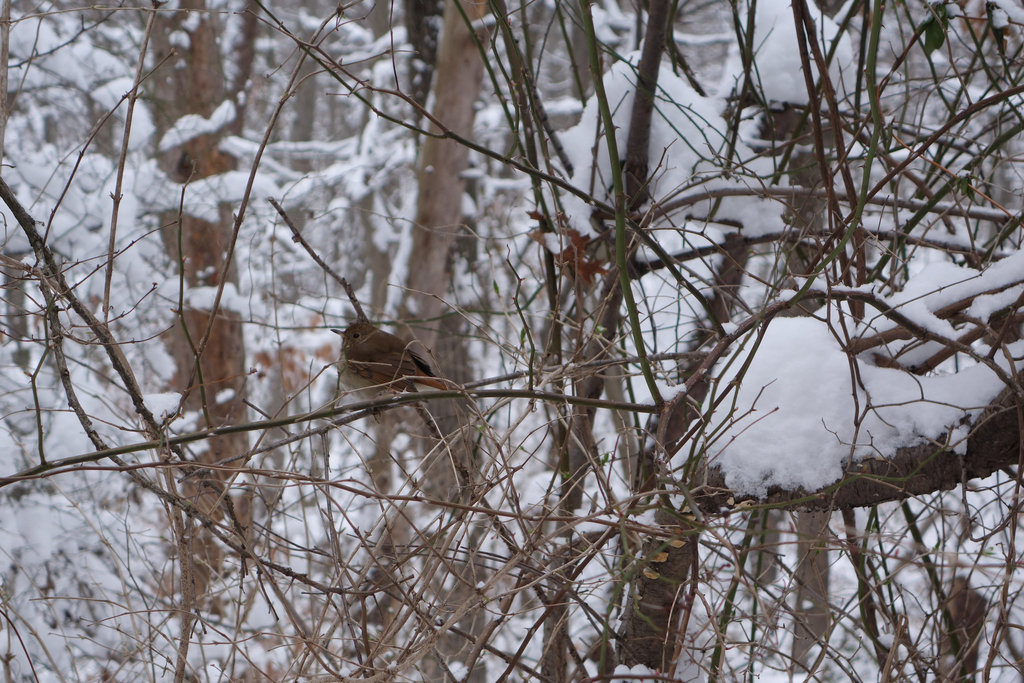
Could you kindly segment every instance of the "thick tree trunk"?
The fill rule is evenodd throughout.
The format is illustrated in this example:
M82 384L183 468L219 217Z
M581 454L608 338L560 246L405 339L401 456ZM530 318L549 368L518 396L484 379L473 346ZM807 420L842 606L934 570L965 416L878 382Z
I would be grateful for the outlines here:
M206 308L212 297L202 296L195 305L189 303L190 293L197 289L236 285L237 274L233 264L224 265L232 237L232 206L221 205L217 219L192 214L188 183L235 169L236 160L218 149L222 137L230 127L193 138L163 152L160 165L171 181L181 184L184 197L180 214L167 215L163 235L169 259L177 264L184 283L184 306L175 325L165 337L175 364L171 387L185 393L184 410L200 412L210 427L236 423L244 418L246 362L240 314L234 310ZM218 44L220 32L217 15L206 11L204 0L185 0L181 11L160 15L153 34L154 62L169 58L156 75L150 97L158 102L155 121L160 137L185 115L209 117L228 96ZM225 483L230 475L224 470L199 468L183 482L183 493L194 499L204 513L215 519L247 507L247 502L227 500ZM196 596L201 598L221 568L222 556L212 538L196 529L188 544L193 566L190 571ZM243 452L249 447L246 435L242 434L214 437L192 452L198 465L214 464ZM184 31L190 37L186 48L170 45L170 35Z

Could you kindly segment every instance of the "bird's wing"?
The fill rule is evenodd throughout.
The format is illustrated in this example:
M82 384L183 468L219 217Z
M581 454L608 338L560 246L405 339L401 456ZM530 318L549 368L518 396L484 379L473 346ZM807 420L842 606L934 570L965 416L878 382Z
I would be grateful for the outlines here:
M412 351L407 351L407 355L417 369L413 374L429 377L437 377L437 375L426 361L418 354Z
M441 390L451 389L453 385L449 381L438 376L424 358L411 350L406 349L402 364L402 373L416 383L436 389Z

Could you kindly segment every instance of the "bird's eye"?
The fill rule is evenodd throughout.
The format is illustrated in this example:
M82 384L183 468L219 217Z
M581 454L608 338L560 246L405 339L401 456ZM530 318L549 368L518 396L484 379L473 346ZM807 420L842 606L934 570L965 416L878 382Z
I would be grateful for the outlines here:
M358 332L354 332L352 335L353 338L356 339L360 337L360 335Z

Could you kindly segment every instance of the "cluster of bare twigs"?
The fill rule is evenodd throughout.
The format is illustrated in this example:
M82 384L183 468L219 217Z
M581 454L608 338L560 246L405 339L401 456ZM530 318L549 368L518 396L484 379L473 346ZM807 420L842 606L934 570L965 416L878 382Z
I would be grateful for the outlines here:
M8 638L0 660L7 679L344 680L728 680L782 670L794 677L996 679L1024 660L1017 565L1024 402L1020 366L1024 275L1007 272L1023 241L1019 167L1024 39L1002 3L916 6L856 1L819 12L805 0L783 3L806 93L797 103L767 100L756 5L648 2L629 27L596 3L361 3L311 9L246 4L230 15L198 3L189 10L71 10L36 16L6 2L1 46L25 85L15 102L0 195L13 221L2 261L5 305L0 478L0 611ZM732 489L713 455L728 447L728 428L757 412L735 398L770 326L797 315L826 327L849 362L856 421L871 411L857 373L870 364L919 378L987 368L1004 389L988 406L875 458L850 458L836 481L814 491L768 485L761 497ZM452 390L352 396L338 390L336 340L320 333L349 316L412 332L432 348ZM73 166L45 168L64 184L39 181L55 142L33 138L34 120L59 118L82 103L40 97L70 49L88 64L106 54L131 88L110 109L97 92L80 97L105 113L94 127L65 133L78 145ZM908 283L936 262L962 271L910 297ZM98 241L83 227L97 205L110 212ZM141 116L155 130L146 145L134 142ZM852 61L841 79L828 67L846 53ZM43 49L18 32L34 20ZM66 15L90 20L71 31Z

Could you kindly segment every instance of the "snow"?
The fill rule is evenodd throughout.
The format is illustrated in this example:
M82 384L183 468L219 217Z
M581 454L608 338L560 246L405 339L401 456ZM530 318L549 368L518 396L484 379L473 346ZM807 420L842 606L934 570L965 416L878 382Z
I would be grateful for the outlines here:
M989 4L996 8L992 13L992 19L994 27L999 28L1006 28L1011 22L1018 25L1024 24L1024 8L1022 8L1018 0L992 0ZM997 23L997 12L1003 14L999 19L1005 22L1001 24ZM958 7L954 3L953 7Z
M350 14L320 46L350 72L373 112L321 75L305 79L300 87L321 89L314 139L289 140L297 100L289 100L263 158L234 252L240 284L225 287L222 307L243 314L246 362L261 369L246 378L245 399L270 415L296 415L296 424L253 437L261 442L308 428L300 413L336 400L338 338L324 327L343 326L349 301L308 259L263 200L278 196L313 247L353 284L371 315L385 320L403 307L416 210L415 166L420 140L390 119L410 122L408 102L390 95L410 55L403 30L377 35ZM769 486L818 488L837 478L848 458L887 457L894 448L950 435L951 448L962 452L972 419L1002 386L992 370L960 355L926 377L874 365L873 353L900 350L904 367L943 349L937 342L873 349L852 361L843 350L835 305L814 318L775 318L760 343L750 334L714 372L719 404L699 444L739 491L762 496ZM7 488L0 516L0 583L41 680L101 678L114 660L120 681L166 676L160 645L177 634L169 523L161 502L117 472L89 468ZM5 178L45 227L67 276L88 307L100 311L126 92L132 87L144 21L83 22L71 10L21 17L12 24L12 80L19 92L6 137ZM417 499L426 468L414 456L423 440L404 432L389 445L396 464L394 498L377 491L367 463L377 450L375 422L366 419L256 457L239 479L275 502L257 509L266 532L257 550L317 580L337 582L339 567L354 577L389 531L384 510L411 536L462 519ZM622 461L637 444L599 408L594 423L598 459L581 483L585 504L569 525L558 519L561 476L550 459L561 404L511 399L492 411L483 400L488 502L509 516L511 542L529 545L529 563L565 549L563 529L584 540L618 526L630 546L611 541L572 571L569 637L584 650L601 636L584 613L607 614L609 596L628 579L623 552L661 524L653 506L639 506ZM152 154L226 128L241 114L226 102L209 117L185 117L157 141L149 98L136 103L113 260L110 326L157 416L174 415L179 401L166 338L178 301L173 218L183 189L166 178ZM437 293L477 327L467 360L480 378L527 367L522 330L528 324L541 352L553 320L568 322L567 347L586 337L586 306L568 286L550 311L526 216L534 205L530 177L474 152L472 200L457 196L480 243L471 263L453 259L452 291ZM661 208L718 188L759 188L773 159L752 152L757 123L750 107L739 115L738 147L726 160L736 101L727 99L739 73L730 62L718 95L700 98L666 61L660 79L650 145L654 200ZM38 314L42 300L28 272L25 304L32 312L28 365L14 362L27 342L4 339L0 347L5 475L37 462L41 451L52 460L94 450L63 396ZM298 584L282 583L283 594L261 593L231 555L216 582L227 610L213 619L203 606L190 653L190 670L203 679L238 677L232 661L281 673L295 664L284 600L320 600ZM1001 251L983 272L929 260L918 247L895 256L914 278L899 291L871 284L858 287L935 334L956 337L1019 300L1024 257ZM267 33L246 92L248 122L220 147L239 161L239 170L192 182L184 188L184 212L221 224L237 211L271 108L286 92L293 45ZM581 122L564 134L579 189L609 203L610 166L595 104L574 96L556 29L532 53L548 115ZM654 221L646 233L673 254L720 243L735 231L749 238L783 231L782 202L751 197L691 202ZM112 375L105 354L73 314L62 312L72 378L96 427L113 446L143 440L130 400ZM717 642L722 588L736 572L739 531L708 514L696 601L681 660L693 655L693 679ZM678 283L658 271L632 283L641 309L644 342L657 352L690 351L702 312ZM787 0L759 0L756 21L758 79L773 100L806 101ZM604 75L623 152L635 83L635 10L622 3L591 4L610 70ZM1009 506L987 487L923 504L951 506L984 540L934 554L951 568L975 551L992 553L997 568L1006 566L999 547L1015 528L994 517ZM992 182L985 164L964 165L988 147L987 119L977 117L938 164L994 189L1011 214L1019 212L1020 165L993 156L1003 175ZM769 659L789 646L785 624L725 653L723 675L784 679ZM886 91L885 114L908 128L949 114L943 105L901 110L899 99L930 81L914 48ZM740 296L755 316L786 275L785 245L757 244ZM528 598L514 603L489 642L533 665L542 655L543 637L521 638L539 614ZM504 101L488 90L480 96L475 141L500 154L519 154L510 141ZM685 55L723 51L733 35L731 22L704 25L681 13L676 36ZM736 618L723 635L750 638L743 600L767 598L759 619L786 612L784 587L770 593L738 594ZM983 70L950 70L935 77L934 86L955 95L989 93ZM951 213L956 232L927 237L966 247L986 244L989 219L968 222ZM553 217L564 205L570 225L591 235L590 204L548 188ZM205 15L226 29L219 44L229 51L241 34L233 5L219 1L212 15L191 14L190 31ZM489 570L509 551L482 517L479 556ZM721 255L682 263L686 278L706 292ZM589 371L582 357L565 356L566 366L537 372L538 382ZM872 307L851 337L866 337L895 324ZM443 623L450 613L424 593L416 593L424 624ZM896 230L914 207L866 215L880 230ZM991 5L992 17L1018 30L1019 3L1002 0ZM152 450L126 454L142 476L162 477ZM857 584L837 566L832 605L847 604ZM29 246L7 212L5 254L22 255ZM514 583L472 579L492 608ZM932 214L961 207L996 213L980 196L939 202ZM328 25L301 8L284 18L310 35ZM861 646L829 642L855 666L873 651L860 633ZM696 59L697 76L713 93L722 65ZM842 96L849 39L843 35L832 73ZM210 308L216 287L187 290L189 306ZM892 552L908 574L920 548L910 542ZM414 589L423 555L393 570ZM176 422L179 434L206 425L201 412L190 412ZM894 524L879 522L878 557L886 557ZM940 309L960 300L968 320L944 321ZM813 9L825 50L836 26ZM629 378L628 400L648 401L642 381ZM646 668L616 669L621 681L656 675ZM346 659L352 651L341 631L330 646ZM679 381L671 361L657 364L660 379ZM900 200L913 190L897 177L888 189ZM989 349L981 339L977 353L1020 354L1020 347ZM879 57L892 60L902 46L883 41ZM17 657L10 666L15 678L33 673ZM559 252L567 243L550 233L544 246ZM944 49L932 56L932 67L954 61ZM114 106L120 107L102 130L92 126ZM885 32L910 31L888 15ZM193 37L181 30L170 41L188 47ZM483 651L477 664L494 672L492 655ZM219 403L242 397L226 389L213 398ZM1021 100L1007 97L1000 114Z
M728 486L743 494L762 498L771 486L789 490L818 490L841 478L844 464L867 457L891 455L898 448L937 438L948 428L977 415L1003 388L996 374L985 366L972 366L955 373L918 377L899 369L878 367L865 362L856 362L860 381L856 386L851 374L851 361L828 324L814 317L772 319L758 344L755 333L749 334L717 380L719 389L708 397L705 408L726 393L724 404L715 413L704 437L710 462L722 468ZM962 440L954 446L961 454L966 445ZM741 374L741 367L749 360L749 367Z
M164 392L160 393L145 394L144 399L145 403L152 413L159 419L175 415L179 407L181 399L181 394L176 392Z
M92 90L92 95L99 106L110 110L123 104L126 108L121 111L122 119L126 109L127 97L134 85L134 79L127 77L121 77L100 85ZM137 99L134 106L131 135L129 141L129 149L142 151L143 145L147 144L156 131L147 103L142 99Z
M191 33L195 32L199 28L202 21L202 13L193 11L186 11L185 18L180 25L182 30Z
M965 16L964 13L963 8L959 5L953 2L946 2L943 6L945 10L947 16L951 18L957 17L961 17Z
M219 222L222 218L221 210L223 204L237 204L243 198L249 177L248 171L230 171L214 175L190 181L184 188L185 198L183 210L191 216L214 223ZM152 207L175 212L180 208L182 186L168 183L154 188L155 195L152 199ZM267 197L280 196L280 187L274 183L273 179L265 175L256 175L249 204L263 203Z
M52 22L45 21L43 15L37 15L34 19L27 16L11 23L10 52L12 64L11 83L18 82L21 89L37 88L48 89L59 83L71 84L86 91L98 84L120 77L132 75L131 67L108 51L96 49L86 41L68 40L76 32L77 28L62 31ZM39 59L26 59L30 56L40 55ZM42 68L26 68L31 66L37 66ZM21 81L23 73L26 80Z
M755 53L753 78L769 102L782 102L800 105L807 104L809 100L802 68L793 12L790 0L759 0L756 4L753 45ZM807 5L809 13L817 29L817 41L823 56L827 59L838 34L839 36L834 55L829 64L829 78L838 96L842 96L847 86L852 86L855 75L856 62L850 37L845 33L840 35L836 23L820 11L813 1L808 0ZM744 75L738 50L733 52L726 70L731 76L723 80L723 95L731 91ZM815 83L819 81L818 70L809 46L808 51ZM746 29L747 12L744 6L740 12L741 21Z
M166 152L180 146L197 137L217 132L234 121L237 114L234 102L227 100L220 104L208 118L194 114L182 116L164 135L160 141L158 148L160 152Z
M195 310L206 311L212 310L218 290L218 286L200 286L190 288L186 290L184 299L187 306ZM231 282L225 283L220 302L220 309L240 313L247 313L249 304L248 300L239 294L237 286Z
M617 665L612 675L606 680L619 682L643 680L648 677L655 677L662 678L658 671L642 665L627 666L622 664Z
M1015 285L1021 281L1024 270L1024 251L1013 254L990 265L982 271L965 268L949 262L935 262L925 266L911 278L900 292L888 297L875 292L875 296L925 329L946 338L956 337L953 327L947 322L936 317L935 312L954 303L975 299L972 308L977 316L987 318L991 313L1013 302L1016 297L1011 294L1020 291ZM895 327L896 323L878 314L876 319L869 320L872 334ZM989 291L994 298L980 298Z
M1024 294L1024 286L1014 286L997 293L977 296L972 302L967 311L968 315L983 322L988 322L992 314L1013 304Z
M933 439L950 430L954 452L963 453L967 431L959 424L976 416L1004 387L994 370L961 358L962 369L920 377L900 369L877 367L868 358L852 360L840 345L841 332L824 320L824 311L816 318L788 318L772 320L759 344L753 332L723 366L716 393L707 399L707 405L733 390L732 382L738 382L734 395L726 395L724 405L732 408L724 419L720 408L704 439L710 459L722 468L728 485L747 495L764 496L769 488L817 490L839 479L844 464L874 455L887 456L898 448ZM1016 302L1024 289L1024 253L1018 252L979 271L941 261L920 268L900 291L887 297L875 288L861 288L924 329L951 340L959 336L949 321L938 318L935 312L954 303L971 300L969 315L984 322L994 313ZM862 325L859 334L870 336L894 327L897 323L877 312ZM899 358L907 366L942 349L938 343L928 343ZM741 374L741 368L749 359L751 365ZM1001 353L995 360L1004 365Z
M721 113L727 104L722 98L700 97L684 79L674 75L670 66L664 65L660 72L650 133L649 152L651 179L649 190L659 203L669 202L676 195L697 184L708 189L735 184L742 181L720 179L729 142L725 136L728 127ZM585 193L592 193L603 202L610 203L611 166L605 137L594 132L602 129L597 98L592 96L587 102L578 124L561 134L562 145L574 169L570 182ZM636 71L640 53L632 53L615 62L604 78L605 91L615 124L616 145L621 156L625 152L637 78ZM561 200L572 227L584 236L596 234L589 220L591 211L589 204L577 195L564 194ZM733 157L744 159L754 155L743 144L738 144ZM745 211L743 201L735 204L739 211Z
M168 37L169 44L181 50L188 50L191 46L191 38L187 32L182 30L175 30L177 31L172 31Z

